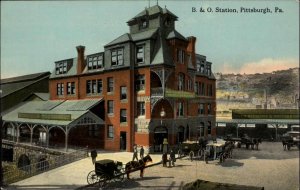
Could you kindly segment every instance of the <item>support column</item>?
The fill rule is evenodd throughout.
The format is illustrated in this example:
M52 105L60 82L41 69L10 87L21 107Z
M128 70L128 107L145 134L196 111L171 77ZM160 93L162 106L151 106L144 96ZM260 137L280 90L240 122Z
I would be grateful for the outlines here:
M165 70L163 67L162 74L162 85L163 93L163 97L165 97Z
M12 125L12 130L13 128L12 132L12 136L13 140L12 138L13 142L15 142L15 125L13 123L9 123Z
M278 131L278 126L280 125L276 124L275 125L275 138L277 142L278 138L278 132L277 129Z
M46 146L48 149L49 145L49 128L50 127L46 126Z
M68 126L66 126L65 135L65 149L66 153L68 149L68 135L69 129L68 131Z
M17 143L19 143L20 130L19 129L20 125L17 124Z
M239 125L237 123L237 126L236 133L238 139L238 131Z

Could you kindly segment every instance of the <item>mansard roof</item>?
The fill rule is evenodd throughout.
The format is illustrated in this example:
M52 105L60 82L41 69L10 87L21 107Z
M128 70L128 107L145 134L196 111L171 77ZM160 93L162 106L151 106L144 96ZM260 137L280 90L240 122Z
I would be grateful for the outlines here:
M136 20L142 17L147 16L152 16L158 14L167 14L173 17L177 20L178 17L166 8L162 8L158 5L153 6L148 8L144 8L146 9L142 11L134 17L127 22L127 23L131 23L131 22Z
M166 42L166 38L165 40L161 34L160 34L156 41L155 49L156 51L154 53L154 58L151 63L153 65L158 64L162 64L162 63L166 64L173 65L173 58L172 60L170 49L169 50L168 46Z
M158 29L151 29L153 30L148 30L146 31L133 34L129 34L127 33L120 36L106 45L104 46L106 47L114 45L131 41L137 41L149 39L154 37Z
M175 30L172 31L168 34L167 39L176 39L174 38L179 39L184 41L188 41L185 37Z

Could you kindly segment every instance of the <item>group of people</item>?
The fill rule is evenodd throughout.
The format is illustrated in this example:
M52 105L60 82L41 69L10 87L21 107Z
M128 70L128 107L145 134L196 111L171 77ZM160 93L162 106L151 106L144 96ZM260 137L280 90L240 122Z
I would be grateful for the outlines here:
M132 160L133 162L136 158L137 162L139 160L138 157L138 146L135 144L133 148L133 156ZM143 146L140 146L140 159L143 159L144 157L144 150Z
M176 159L175 156L175 152L173 150L172 148L170 151L170 155L168 160L168 156L167 152L163 153L162 158L163 167L167 167L167 163L169 160L169 167L170 167L172 166L170 165L175 166Z

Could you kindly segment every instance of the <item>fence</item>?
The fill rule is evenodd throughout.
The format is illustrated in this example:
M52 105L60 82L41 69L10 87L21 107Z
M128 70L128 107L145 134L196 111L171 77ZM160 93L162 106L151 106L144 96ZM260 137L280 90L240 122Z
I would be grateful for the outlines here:
M82 149L80 150L79 150L58 156L51 160L45 160L35 163L22 167L18 168L15 165L10 167L8 171L5 171L5 167L3 172L4 180L4 184L10 184L24 179L33 176L56 168L67 164L81 159L86 157L87 155L87 151L86 149Z

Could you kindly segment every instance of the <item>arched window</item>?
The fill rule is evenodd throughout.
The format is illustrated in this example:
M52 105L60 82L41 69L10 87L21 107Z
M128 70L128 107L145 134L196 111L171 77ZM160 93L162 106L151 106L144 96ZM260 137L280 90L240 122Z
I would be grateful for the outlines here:
M179 73L178 78L178 90L182 90L180 91L184 90L185 78L184 74L183 73Z

